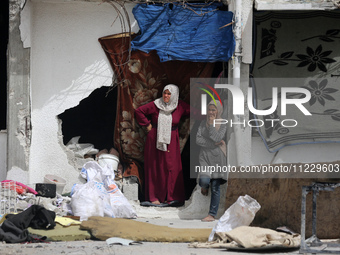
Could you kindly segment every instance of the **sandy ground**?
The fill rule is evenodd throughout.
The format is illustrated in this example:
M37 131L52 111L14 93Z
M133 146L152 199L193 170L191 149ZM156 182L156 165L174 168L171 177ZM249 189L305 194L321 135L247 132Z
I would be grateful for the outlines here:
M192 248L188 247L188 243L173 243L151 242L143 242L139 244L125 245L114 244L109 246L106 241L88 240L82 241L67 241L39 243L15 244L0 243L0 255L46 255L53 254L76 255L104 255L108 254L113 255L126 255L130 254L147 255L175 255L205 255L210 254L233 255L251 254L253 255L262 254L271 255L269 254L291 255L299 254L299 249L279 250L261 250L249 251L241 250L235 251L235 250L204 248ZM152 219L140 218L136 221L146 222L161 226L167 226L177 228L205 228L212 229L218 221L206 223L204 223L199 220L160 219ZM340 251L338 247L338 255Z
M128 246L116 245L108 246L105 241L94 241L91 240L87 241L56 242L48 243L18 244L0 244L1 255L12 255L16 254L23 255L45 255L54 254L77 255L104 255L108 254L115 255L127 255L132 254L145 255L149 254L156 255L168 255L172 254L181 255L205 255L210 254L233 255L252 254L254 255L259 254L263 254L263 252L251 252L229 251L225 249L213 249L193 248L189 248L187 243L161 243L145 242L141 244L130 245ZM281 251L271 252L265 251L266 255L275 254L279 254L283 255L288 254L299 254L298 250L291 250L289 251Z

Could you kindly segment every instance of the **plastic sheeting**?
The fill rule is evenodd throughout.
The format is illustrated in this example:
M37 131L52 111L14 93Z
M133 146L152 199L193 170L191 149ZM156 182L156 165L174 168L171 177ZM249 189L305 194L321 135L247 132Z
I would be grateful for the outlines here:
M140 50L147 53L153 50L156 50L162 62L173 60L177 60L199 62L220 62L227 61L233 54L235 47L235 41L231 25L222 27L232 22L233 16L232 12L220 10L216 9L224 4L217 3L202 7L202 4L190 4L190 6L183 6L179 4L166 4L162 5L158 4L151 5L145 4L138 4L133 8L133 13L139 25L141 34L136 37L131 43L132 50Z

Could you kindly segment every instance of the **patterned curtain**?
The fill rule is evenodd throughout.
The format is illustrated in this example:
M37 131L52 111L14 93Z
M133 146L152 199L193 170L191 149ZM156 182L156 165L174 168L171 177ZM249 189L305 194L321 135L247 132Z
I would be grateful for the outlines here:
M136 121L134 115L135 109L160 97L164 86L168 84L176 84L180 90L180 98L188 103L190 98L190 77L210 77L214 66L214 63L201 63L182 61L177 61L161 62L155 50L148 53L140 51L130 51L130 44L132 38L128 35L124 34L117 34L100 38L99 41L105 53L109 60L114 73L114 83L118 84L118 89L117 110L114 131L114 140L115 148L119 151L120 159L129 166L124 172L124 176L137 176L141 184L143 175L140 172L143 161L144 147L144 142L147 134L145 129L140 127ZM189 119L186 119L179 127L181 148L182 150L189 136Z

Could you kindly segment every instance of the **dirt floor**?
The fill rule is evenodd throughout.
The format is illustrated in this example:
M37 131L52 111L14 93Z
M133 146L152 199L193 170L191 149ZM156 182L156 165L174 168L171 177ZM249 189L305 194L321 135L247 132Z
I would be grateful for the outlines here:
M299 249L279 250L231 250L215 248L189 248L189 242L149 242L143 241L128 245L116 244L107 240L92 240L64 241L54 241L38 243L14 244L0 243L0 255L45 255L54 254L77 255L116 255L120 254L125 255L130 254L147 255L145 254L156 255L170 255L174 254L179 255L205 255L209 254L234 255L250 254L254 255L261 254L278 254L283 255L294 254L299 254ZM178 230L183 229L205 229L208 235L218 221L205 223L197 220L163 219L152 219L140 218L138 223L149 223L157 225L161 229L174 228ZM70 237L74 233L67 228L62 233L61 237L65 236L69 233ZM113 237L112 234L107 236ZM173 231L167 230L169 233ZM338 255L340 251L338 247ZM81 234L82 236L87 237Z
M55 242L49 243L21 244L0 244L1 255L45 255L54 254L77 255L104 255L108 254L113 255L127 255L132 254L145 255L149 254L156 255L185 255L204 255L211 254L232 255L253 254L251 255L263 254L263 252L251 252L228 251L223 249L188 248L188 243L167 243L143 242L142 244L138 244L126 246L118 245L108 246L105 241L90 241ZM280 255L293 254L298 254L298 250L287 251L279 252ZM264 253L268 255L273 254L278 254L278 252L267 252Z

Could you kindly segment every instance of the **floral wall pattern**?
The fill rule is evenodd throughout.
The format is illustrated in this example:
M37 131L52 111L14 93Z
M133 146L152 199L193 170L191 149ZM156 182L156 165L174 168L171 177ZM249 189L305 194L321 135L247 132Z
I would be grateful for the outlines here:
M340 142L340 59L340 11L315 11L313 12L261 12L255 13L256 46L252 68L254 99L257 109L270 109L272 102L272 87L279 88L278 99L279 97L278 107L272 114L265 116L254 116L261 121L265 122L263 126L258 125L258 130L268 150L274 152L285 146L305 143ZM287 108L287 115L281 114L280 101L281 96L280 87L296 87L303 88L311 93L311 99L303 106L313 115L307 116L294 106ZM306 96L301 93L287 93L287 99L300 99ZM282 121L293 119L297 125L284 125Z

